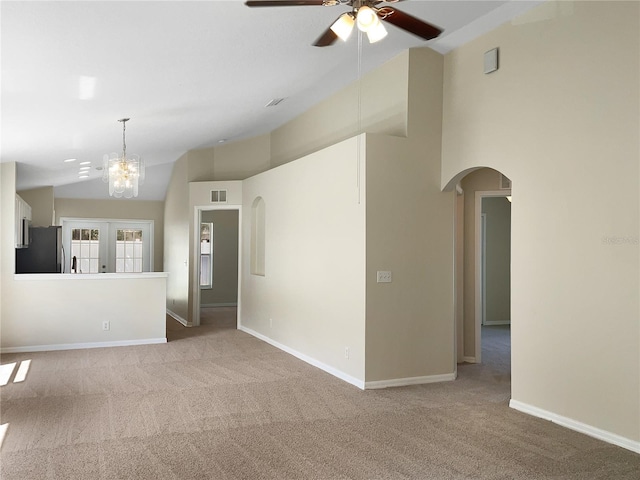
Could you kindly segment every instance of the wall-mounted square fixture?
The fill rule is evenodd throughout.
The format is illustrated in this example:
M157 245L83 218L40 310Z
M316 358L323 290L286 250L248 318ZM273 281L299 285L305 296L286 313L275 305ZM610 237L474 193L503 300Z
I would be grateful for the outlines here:
M484 53L484 74L488 74L498 70L498 48L495 48Z

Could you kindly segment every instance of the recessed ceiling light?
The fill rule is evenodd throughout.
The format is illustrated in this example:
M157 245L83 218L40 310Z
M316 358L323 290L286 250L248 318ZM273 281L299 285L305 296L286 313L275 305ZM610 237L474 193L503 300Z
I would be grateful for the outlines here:
M64 160L64 163L67 163L74 162L78 159L73 158L69 158L69 159Z
M222 139L218 140L218 143L224 143L228 140L226 139Z
M79 177L80 179L85 178L89 178L89 175L87 174L80 174Z
M87 171L88 171L92 168L89 166L83 166L85 167L80 167L80 172Z
M82 161L84 162L80 162L79 165L89 165L92 163L89 161Z

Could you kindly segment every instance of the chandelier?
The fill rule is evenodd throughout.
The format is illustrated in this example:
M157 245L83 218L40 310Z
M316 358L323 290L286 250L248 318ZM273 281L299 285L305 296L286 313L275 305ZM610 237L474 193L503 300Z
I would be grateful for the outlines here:
M123 128L123 145L122 154L112 153L104 156L103 161L103 181L109 184L109 195L118 198L124 197L127 198L138 197L138 186L144 183L145 171L144 161L136 154L127 156L126 149L125 133L126 123L130 118L124 118L117 121L122 122Z

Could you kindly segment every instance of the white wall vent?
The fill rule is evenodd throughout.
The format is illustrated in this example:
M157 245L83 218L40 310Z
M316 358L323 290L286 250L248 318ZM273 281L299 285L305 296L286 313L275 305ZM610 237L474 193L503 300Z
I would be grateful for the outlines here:
M511 189L511 180L507 177L502 174L500 174L500 189Z
M275 98L271 100L264 106L267 107L271 107L276 106L286 99L284 98Z
M499 52L498 48L494 48L484 53L484 73L487 74L494 72L498 70L499 66L498 60Z
M210 200L211 198L211 203L227 203L227 190L212 190L211 193Z

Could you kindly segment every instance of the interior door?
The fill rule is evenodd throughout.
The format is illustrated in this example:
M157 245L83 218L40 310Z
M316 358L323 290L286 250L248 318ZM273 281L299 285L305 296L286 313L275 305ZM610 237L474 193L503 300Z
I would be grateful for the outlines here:
M109 271L117 273L135 273L152 271L151 238L151 231L149 223L121 222L110 222L109 235L110 247L108 251L108 259Z
M107 257L107 249L108 225L103 222L77 221L70 221L63 224L63 246L65 253L65 266L64 271L74 273L98 273L106 271Z

